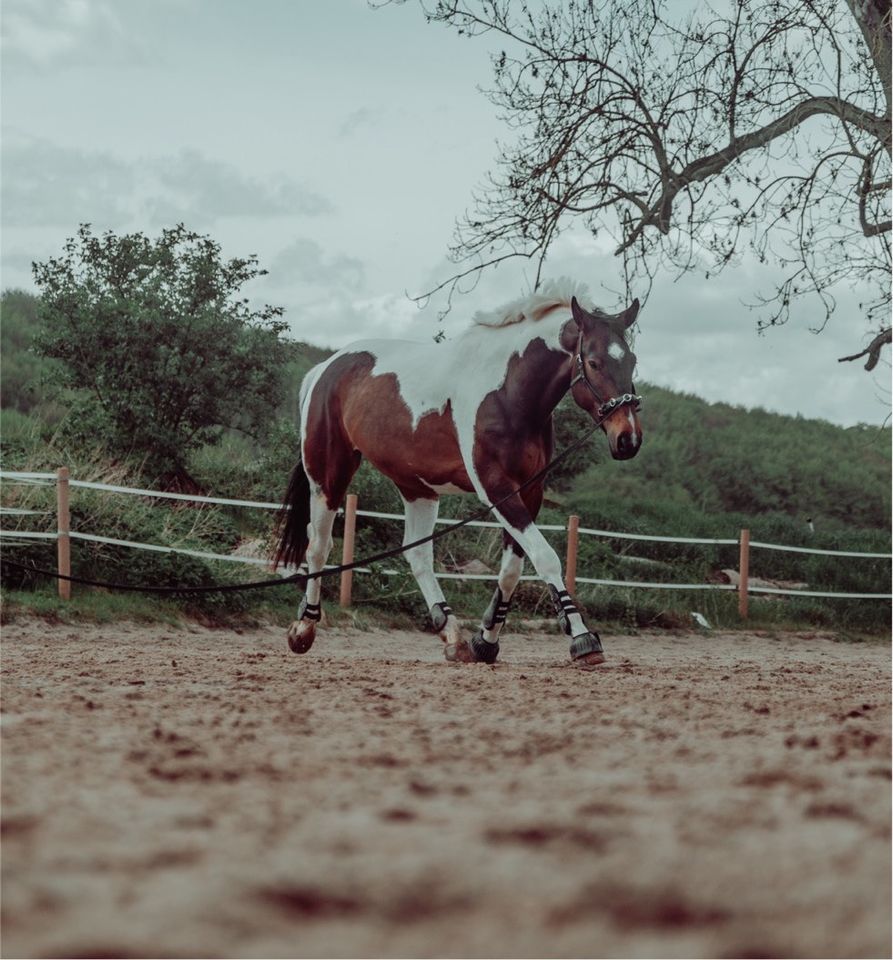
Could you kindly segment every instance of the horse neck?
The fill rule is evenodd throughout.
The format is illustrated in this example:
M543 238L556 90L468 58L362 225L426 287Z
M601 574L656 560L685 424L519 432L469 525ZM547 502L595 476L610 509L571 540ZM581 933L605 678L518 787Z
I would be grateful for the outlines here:
M513 411L513 417L518 425L524 424L539 425L547 420L570 386L572 358L559 344L560 326L542 321L537 325L525 349L520 350L510 362L503 388L507 394L508 408Z

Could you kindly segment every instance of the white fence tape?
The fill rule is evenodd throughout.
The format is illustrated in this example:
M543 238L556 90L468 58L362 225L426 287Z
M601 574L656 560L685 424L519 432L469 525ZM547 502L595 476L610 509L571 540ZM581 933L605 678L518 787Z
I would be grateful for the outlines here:
M199 551L186 548L147 544L136 542L105 537L72 531L70 535L71 539L100 543L164 553L176 553L198 558L250 564L269 568L271 562L267 559L255 558L236 555L228 555Z
M850 593L798 590L785 590L777 588L749 586L748 593L755 593L813 597L845 598L858 599L891 599L892 594L872 593Z
M68 480L71 487L183 501L274 510L281 509L279 503L172 493L88 481ZM227 554L222 554L122 540L73 531L69 535L73 539L165 553L176 553L203 559L270 567L269 559ZM635 534L580 527L578 534L617 539L673 543L720 545L737 545L739 541L733 538L693 538ZM733 584L684 584L587 578L577 576L576 583L616 587L680 590L737 590ZM892 599L892 594L828 592L749 586L747 592L789 596L865 599ZM750 547L808 554L885 559L893 557L888 553L841 551L774 544L750 540ZM10 471L0 471L0 479L31 484L54 484L57 479L54 473ZM53 532L30 532L14 530L0 530L0 535L9 545L26 540L56 540L58 535ZM434 574L438 579L496 581L497 573L477 574L440 572ZM403 521L403 515L377 511L357 510L358 517ZM11 508L0 508L3 514L44 514L48 512ZM501 524L491 521L470 521L467 526L501 529ZM563 533L567 529L564 525L543 524L538 529ZM401 575L401 571L389 569L376 572L389 576ZM456 524L456 519L440 518L435 522L444 525ZM371 568L354 568L356 573L372 573ZM520 578L525 581L537 581L538 577L531 575Z
M718 539L702 538L691 538L636 534L615 532L591 528L580 527L577 533L588 535L602 536L607 538L676 543L705 544L714 544L737 545L739 541L735 538Z
M0 479L27 482L38 482L55 483L57 478L54 473L37 472L6 471L0 470Z
M13 530L0 530L0 535L4 538L46 539L49 540L57 540L57 533L53 532L32 532Z
M282 505L278 502L254 501L173 493L72 479L68 485L75 487L174 500L275 510L280 509ZM628 533L591 528L579 527L578 534L617 539L687 544L719 545L738 545L738 538L692 538ZM841 551L774 544L751 540L750 547L813 554L888 559L893 558L893 554L867 552ZM0 479L12 480L56 482L56 475L51 473L8 471L0 471ZM400 521L404 520L404 515L386 512L357 510L357 516ZM502 529L502 524L492 521L471 521L466 526ZM545 531L563 532L567 529L565 525L547 524L537 524L539 529ZM447 525L458 523L456 519L438 518L437 524Z
M282 504L277 502L252 501L155 491L141 488L127 488L96 482L69 480L69 486L74 487L158 498L221 505L225 505L277 510L281 509Z
M76 532L70 532L70 538L80 540L164 553L181 554L197 558L245 564L270 568L270 559L220 554L175 547L147 544ZM623 588L699 591L710 590L734 591L738 588L732 584L699 584L631 581L581 577L577 576L576 583ZM893 595L873 593L848 593L783 589L750 586L747 592L791 596L862 599L892 599ZM498 580L498 573L474 574L455 572L435 572L435 577L440 580L485 581L494 582ZM57 533L10 531L0 530L0 536L12 545L19 539L57 540ZM353 572L363 574L375 573L379 575L392 576L408 575L408 570L402 571L390 568L376 571L367 567L357 567ZM521 576L521 581L539 581L540 577L533 575ZM291 571L283 569L280 575L285 576ZM329 564L326 569L336 566Z
M781 551L821 555L890 559L892 554L832 550L828 549L808 548L767 543L750 540L750 548L760 548Z
M736 586L729 584L704 583L700 584L683 584L656 582L628 581L619 581L579 577L578 575L575 582L598 585L606 585L622 587L680 590L737 590ZM798 591L790 591L794 594Z

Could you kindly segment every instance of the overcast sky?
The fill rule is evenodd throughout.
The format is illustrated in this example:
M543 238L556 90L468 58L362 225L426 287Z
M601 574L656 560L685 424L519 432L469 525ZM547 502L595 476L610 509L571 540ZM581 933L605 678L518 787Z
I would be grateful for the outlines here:
M294 337L325 347L369 336L429 338L438 331L435 308L420 311L405 295L424 291L451 271L445 256L456 217L463 213L497 155L497 141L512 137L479 89L491 80L486 41L463 39L444 27L427 24L416 3L374 9L357 0L2 0L2 286L34 289L29 263L57 254L82 221L95 228L156 234L179 221L220 241L227 257L256 253L270 274L248 290L254 299L283 306ZM835 362L865 345L856 291L841 291L837 315L822 335L808 333L808 317L761 336L745 301L767 286L747 262L715 279L661 277L639 319L639 379L720 401L851 424L883 422L890 402L889 364L868 375L859 364ZM587 237L571 231L555 246L545 275L583 280L604 307L620 306L606 289L619 289L619 263ZM491 309L529 290L532 271L519 265L488 275L473 293L456 301L445 328L450 336L478 309Z

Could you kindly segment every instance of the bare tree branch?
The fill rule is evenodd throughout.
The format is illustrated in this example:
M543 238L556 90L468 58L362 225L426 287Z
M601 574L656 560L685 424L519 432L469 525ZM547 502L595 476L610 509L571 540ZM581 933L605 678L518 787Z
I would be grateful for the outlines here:
M450 255L458 270L428 293L448 289L505 258L526 257L537 263L537 279L554 240L571 221L614 239L627 285L648 284L659 270L719 272L749 249L761 261L783 271L775 292L756 296L761 325L784 323L800 297L817 297L826 321L836 305L832 287L853 282L870 291L863 304L867 326L889 312L891 115L890 110L890 0L731 0L727 15L705 3L683 18L672 0L557 0L535 5L515 0L420 0L428 19L506 47L493 53L493 86L487 93L515 135L475 198L474 211L459 222Z
M838 362L845 362L857 360L868 354L869 358L865 365L865 371L871 371L877 365L882 347L891 344L891 339L893 339L893 329L888 328L876 336L869 345L869 346L860 352L851 356L839 358Z

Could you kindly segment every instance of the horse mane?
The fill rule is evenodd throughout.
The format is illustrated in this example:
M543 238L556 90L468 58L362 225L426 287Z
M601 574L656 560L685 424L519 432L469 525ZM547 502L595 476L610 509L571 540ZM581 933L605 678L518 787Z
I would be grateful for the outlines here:
M539 290L511 302L495 310L475 313L472 320L473 325L495 328L510 326L528 320L538 321L554 309L561 307L570 308L572 298L576 297L585 309L593 309L588 300L588 292L586 286L564 278L545 282Z

